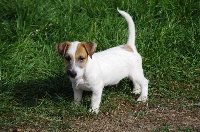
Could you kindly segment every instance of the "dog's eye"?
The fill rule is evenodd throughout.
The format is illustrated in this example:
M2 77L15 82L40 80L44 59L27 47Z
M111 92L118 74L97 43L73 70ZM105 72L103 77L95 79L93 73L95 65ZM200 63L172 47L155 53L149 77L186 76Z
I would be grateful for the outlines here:
M85 59L83 56L80 56L79 59L80 63L81 62Z
M65 60L70 61L71 61L71 60L70 56L66 56L65 59Z

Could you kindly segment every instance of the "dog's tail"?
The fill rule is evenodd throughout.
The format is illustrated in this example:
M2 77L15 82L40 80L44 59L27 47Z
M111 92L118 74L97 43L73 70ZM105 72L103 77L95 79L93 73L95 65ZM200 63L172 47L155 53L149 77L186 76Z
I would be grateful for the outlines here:
M134 51L138 52L137 51L135 44L135 25L132 18L127 12L120 10L117 8L118 12L125 18L128 24L128 38L127 45L129 45L133 50Z

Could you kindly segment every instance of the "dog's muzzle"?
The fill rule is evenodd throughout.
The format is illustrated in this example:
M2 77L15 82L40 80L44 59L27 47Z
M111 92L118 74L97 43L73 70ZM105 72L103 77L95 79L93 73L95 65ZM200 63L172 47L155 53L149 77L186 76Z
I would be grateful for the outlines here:
M67 70L67 74L71 77L74 78L78 75L77 74L74 70L70 71L72 70Z

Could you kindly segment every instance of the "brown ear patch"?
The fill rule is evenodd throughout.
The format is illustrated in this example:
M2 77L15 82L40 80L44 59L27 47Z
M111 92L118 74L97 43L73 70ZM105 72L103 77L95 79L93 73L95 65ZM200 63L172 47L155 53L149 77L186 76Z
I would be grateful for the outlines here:
M122 48L130 52L134 52L131 46L126 44L126 46L125 44Z
M69 42L63 42L58 44L57 43L56 48L58 52L61 56L64 56L68 49L71 45L71 43Z
M89 42L82 42L81 44L83 45L87 53L90 57L91 59L92 57L92 56L96 50L97 45L95 44L97 43Z

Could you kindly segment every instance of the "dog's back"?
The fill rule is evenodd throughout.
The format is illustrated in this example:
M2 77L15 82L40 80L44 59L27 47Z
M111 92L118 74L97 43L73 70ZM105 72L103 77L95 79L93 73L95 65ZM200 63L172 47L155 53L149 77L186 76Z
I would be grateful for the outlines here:
M132 51L128 51L122 47L125 45L119 45L121 46L114 47L98 53L93 54L93 59L90 61L97 61L94 63L98 63L99 64L97 68L99 69L101 74L100 75L103 80L105 86L117 84L120 80L126 77L128 77L132 70L134 72L135 69L139 70L138 68L142 67L141 66L142 60L140 55L136 52L136 53Z

